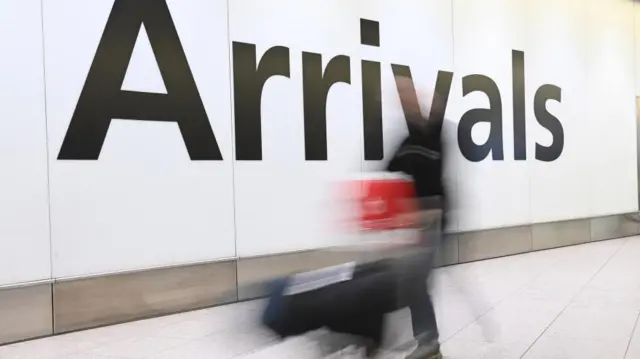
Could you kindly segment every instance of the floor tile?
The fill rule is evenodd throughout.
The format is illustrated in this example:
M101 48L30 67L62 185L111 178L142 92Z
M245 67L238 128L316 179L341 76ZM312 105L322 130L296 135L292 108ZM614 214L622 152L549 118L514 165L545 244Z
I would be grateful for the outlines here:
M271 346L245 354L240 358L245 359L300 359L305 358L314 359L323 357L322 352L316 342L305 337L295 337ZM164 359L170 359L168 358L161 358Z
M156 337L174 338L185 339L199 339L223 330L226 328L225 323L203 320L187 320L165 326L151 332L152 335Z
M126 358L111 356L106 356L97 354L93 354L85 352L80 352L82 353L78 353L67 355L61 357L57 357L54 359L124 359Z
M574 307L581 307L587 309L598 309L607 310L611 308L622 309L627 309L636 311L640 311L640 291L632 290L628 287L624 288L610 289L605 289L595 286L588 285L572 300L571 305Z
M83 342L100 344L101 343L109 343L146 335L149 332L165 325L164 323L153 326L147 327L145 322L144 325L139 325L139 322L135 322L131 323L128 323L76 332L56 336L59 340L75 342Z
M448 359L519 359L526 351L530 344L517 342L505 343L500 344L477 341L470 341L466 340L452 339L443 344L442 349L443 355Z
M170 338L146 337L148 338L134 338L100 346L94 349L87 351L88 354L96 354L100 355L134 359L144 358L151 355L156 354L171 348L174 348L187 343L187 340L182 339Z
M598 340L590 339L581 339L562 337L558 337L551 335L543 335L531 348L524 357L525 359L536 358L563 359L624 359L625 353L627 346L627 341L623 340L619 341Z
M640 322L640 316L637 321L635 326L633 335L629 343L625 359L640 359L640 329L638 325Z
M84 342L76 342L61 340L55 337L37 340L0 347L0 358L5 359L56 359L62 356L82 352L97 346L99 344Z
M587 339L617 341L628 341L632 334L638 316L638 312L634 310L622 310L610 308L606 310L598 309L586 309L579 307L569 306L549 328L546 333L553 336L568 338Z

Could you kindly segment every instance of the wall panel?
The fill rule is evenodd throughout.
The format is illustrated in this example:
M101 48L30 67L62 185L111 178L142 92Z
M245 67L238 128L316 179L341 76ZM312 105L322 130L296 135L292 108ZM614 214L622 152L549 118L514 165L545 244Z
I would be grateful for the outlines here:
M76 276L194 262L234 256L234 244L231 117L226 1L192 0L169 3L168 14L162 2L110 0L91 1L66 0L45 2L44 12L47 83L47 98L54 273L56 277ZM90 121L90 125L78 131L78 138L92 138L99 129L100 116L113 117L98 159L81 158L90 151L78 145L63 159L58 159L69 126L76 109L85 113L77 121ZM184 135L199 138L193 147L211 149L210 143L201 144L203 129L194 123L202 112L197 106L202 102L224 160L202 161L209 155L191 160L176 119L184 120ZM90 69L96 74L104 77L93 90L87 89L88 99L80 107L78 102ZM113 46L103 39L106 59L92 63L105 28L114 28ZM178 71L185 58L190 69L185 73ZM188 71L194 78L197 94L193 93ZM169 104L166 109L147 116L146 113ZM177 40L184 51L184 57L174 48ZM144 16L144 26L142 30L137 16ZM135 92L146 92L145 98L136 97ZM108 83L111 79L117 84L109 90ZM147 99L152 105L140 110ZM120 88L131 91L121 97ZM166 115L177 109L179 116ZM151 99L166 95L159 102ZM178 38L171 32L174 25ZM146 116L150 121L138 121ZM110 12L115 3L117 11Z
M0 47L3 58L0 70L0 167L2 171L0 178L0 285L45 279L51 277L47 185L46 138L42 36L40 0L11 0L0 3Z
M591 214L589 179L593 173L592 163L586 155L591 149L586 101L587 47L587 2L578 0L540 1L527 1L527 41L525 62L528 154L530 163L531 222L545 222L587 217ZM542 125L546 124L544 109L561 123L563 129L562 134L555 136ZM540 161L535 158L543 155L546 148L556 146L563 142L562 154L553 161ZM551 94L548 85L556 86L561 91L558 100L544 98L544 94ZM536 117L536 101L540 104L538 110L540 117Z
M490 92L499 92L490 96L493 103L491 126L487 120L472 127L472 141L479 145L488 141L491 127L495 132L492 151L485 160L474 162L467 160L460 151L456 153L452 165L457 168L459 180L456 192L460 196L459 229L465 231L507 226L529 223L531 202L529 188L531 169L529 161L515 161L512 77L512 50L524 50L526 46L526 8L523 3L506 0L469 1L454 0L453 24L455 76L451 99L447 113L449 118L458 123L468 110L491 107L488 95L477 90L464 96L463 80L470 75L482 75L484 80L467 78L468 90L478 86ZM502 141L498 140L502 132Z
M237 244L239 257L328 246L342 241L333 229L336 220L343 216L335 207L336 190L335 181L361 170L361 92L357 50L360 41L359 18L351 11L353 2L337 1L279 1L240 0L230 2L230 36L236 47L254 46L255 54L241 58L239 52L235 53L234 84L235 122L242 131L243 142L235 141L235 206L237 225ZM326 105L320 100L321 96L308 92L309 99L319 101L318 106L307 108L315 124L308 127L313 139L320 139L319 149L320 155L316 160L305 160L304 78L303 52L321 54L321 63L314 69L308 61L306 76L323 73L330 60L339 55L349 56L348 67L336 68L334 75L337 79L348 80L334 84L328 93ZM281 66L288 71L288 76L275 76L267 80L261 92L252 93L241 85L251 83L255 65L241 68L242 64L261 60L267 50L274 54L273 46L282 46L282 54L258 66ZM261 125L255 139L250 133L246 121L257 120L256 116L261 116ZM314 120L317 113L326 108L326 126ZM245 154L254 145L260 156ZM252 95L261 97L261 105L250 101ZM309 80L315 83L309 88L323 87L319 80ZM322 143L326 143L326 160L322 159ZM253 114L238 111L244 108L254 108ZM322 141L322 133L326 127L326 142Z
M588 27L587 31L588 45L586 57L587 64L586 103L590 150L583 155L589 159L592 168L590 183L591 216L597 216L637 211L637 147L635 112L634 55L634 23L633 2L622 0L589 0L587 10Z

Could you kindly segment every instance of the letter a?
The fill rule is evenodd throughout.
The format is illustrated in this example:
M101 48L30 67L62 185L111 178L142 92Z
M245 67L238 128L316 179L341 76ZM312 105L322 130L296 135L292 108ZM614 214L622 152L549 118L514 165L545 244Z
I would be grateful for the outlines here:
M208 118L167 5L166 0L115 0L113 6L59 153L58 160L98 160L112 119L122 119L146 121L164 121L177 122L191 160L222 160L222 156ZM138 35L143 24L145 28L166 88L166 94L123 91L122 86Z

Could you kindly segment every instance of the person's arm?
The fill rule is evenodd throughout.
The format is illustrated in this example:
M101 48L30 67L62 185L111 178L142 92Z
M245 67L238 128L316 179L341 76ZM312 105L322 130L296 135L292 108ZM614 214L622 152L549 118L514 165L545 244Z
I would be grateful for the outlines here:
M405 167L405 162L403 158L401 157L395 156L388 162L386 170L389 172L400 172L407 173L407 169Z
M407 204L416 210L399 217L399 225L415 227L424 227L440 221L443 215L444 201L444 196L438 195L421 196L418 192L418 197L411 200L415 203ZM427 160L415 160L408 163L414 166L421 166L422 171L409 169L413 174L414 183L429 184L427 187L435 188L438 184L430 182L440 181L431 175L438 172L437 163Z

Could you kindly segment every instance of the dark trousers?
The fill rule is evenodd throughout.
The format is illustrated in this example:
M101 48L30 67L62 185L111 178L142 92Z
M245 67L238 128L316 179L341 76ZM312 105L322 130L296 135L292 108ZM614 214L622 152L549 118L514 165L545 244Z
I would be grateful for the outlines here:
M439 336L434 305L429 290L428 281L433 269L434 264L440 243L442 239L442 233L440 229L440 224L431 228L425 228L420 235L424 236L422 243L404 255L400 262L400 269L402 272L399 289L401 298L403 302L402 306L409 307L411 314L413 331L415 339L421 344L429 344L438 341Z
M411 313L414 337L421 343L438 342L439 336L435 311L432 299L429 290L428 281L430 277L438 248L437 244L430 247L425 256L425 267L424 276L416 281L416 292L409 306Z

